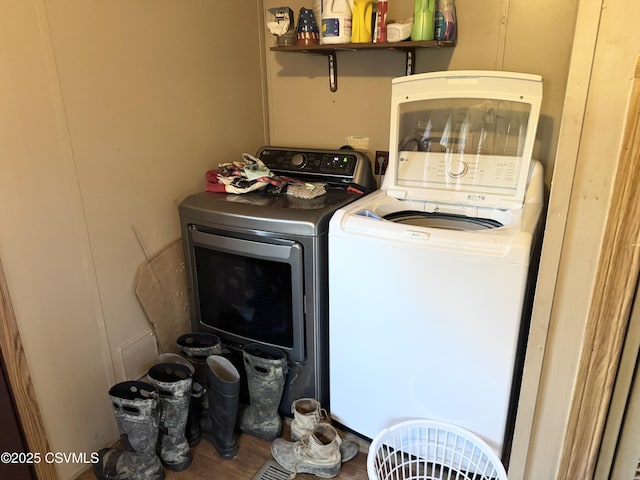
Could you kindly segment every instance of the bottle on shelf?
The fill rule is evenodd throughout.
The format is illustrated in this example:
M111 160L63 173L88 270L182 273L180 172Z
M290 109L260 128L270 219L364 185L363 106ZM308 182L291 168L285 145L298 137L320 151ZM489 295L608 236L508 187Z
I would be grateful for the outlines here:
M454 0L436 0L435 15L435 27L434 34L435 40L442 41L456 41L457 29L456 12Z
M376 25L376 29L374 39L373 39L375 43L382 43L387 42L387 11L388 7L387 0L378 0L377 2Z
M352 34L352 12L348 0L322 0L322 25L320 29L320 44L329 44L350 43Z
M434 24L435 0L415 0L414 6L413 23L411 34L411 41L427 41L434 40Z
M375 17L373 17L373 0L353 0L352 17L352 26L351 43L371 43L373 39L372 27L372 23Z

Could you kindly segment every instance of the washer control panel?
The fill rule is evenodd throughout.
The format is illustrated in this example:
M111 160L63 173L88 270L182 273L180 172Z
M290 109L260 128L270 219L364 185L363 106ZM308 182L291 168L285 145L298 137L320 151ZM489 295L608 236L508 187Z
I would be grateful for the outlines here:
M516 189L521 161L518 157L496 156L471 156L463 158L453 158L449 155L441 153L417 152L410 152L402 151L399 155L399 165L397 175L397 184L402 186L447 188L453 190L465 190L472 191L477 188L483 190L487 188L506 189Z

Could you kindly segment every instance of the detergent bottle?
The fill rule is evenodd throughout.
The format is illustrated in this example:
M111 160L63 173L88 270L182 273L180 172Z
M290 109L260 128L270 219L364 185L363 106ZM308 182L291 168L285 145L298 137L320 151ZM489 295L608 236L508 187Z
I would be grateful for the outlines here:
M353 0L352 15L352 24L351 43L369 43L373 41L372 23L374 18L373 15L373 0Z
M352 34L352 16L351 7L348 0L322 0L322 25L320 31L320 44L327 44L350 43Z
M457 35L456 22L456 12L454 0L436 0L435 15L435 27L434 36L436 41L455 41Z
M415 0L414 6L413 23L411 34L411 41L423 41L434 40L434 28L435 22L434 18L435 6L435 0Z

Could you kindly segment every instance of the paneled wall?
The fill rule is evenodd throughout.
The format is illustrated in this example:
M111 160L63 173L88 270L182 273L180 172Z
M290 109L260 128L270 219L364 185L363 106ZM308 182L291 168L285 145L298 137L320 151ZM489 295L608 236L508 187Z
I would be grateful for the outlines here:
M3 3L0 30L0 252L34 386L52 450L69 452L94 451L117 439L107 388L128 375L120 353L122 347L149 334L148 322L133 292L136 271L145 259L180 237L176 204L188 194L203 188L205 170L221 161L238 159L243 151L253 152L266 141L260 10L254 0L227 1L223 9L216 0L178 2L167 0L139 0L134 2L89 0L8 0ZM61 479L69 478L87 465L57 464ZM141 362L154 360L153 342L144 344Z

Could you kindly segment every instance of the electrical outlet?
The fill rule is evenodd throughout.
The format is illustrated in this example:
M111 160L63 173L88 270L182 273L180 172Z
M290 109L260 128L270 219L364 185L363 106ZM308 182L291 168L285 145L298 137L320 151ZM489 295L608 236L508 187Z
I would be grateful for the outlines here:
M374 168L374 173L378 175L384 175L386 171L388 165L389 157L389 151L376 151L375 157Z

